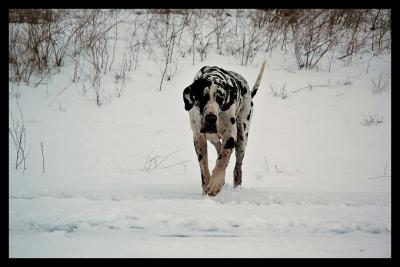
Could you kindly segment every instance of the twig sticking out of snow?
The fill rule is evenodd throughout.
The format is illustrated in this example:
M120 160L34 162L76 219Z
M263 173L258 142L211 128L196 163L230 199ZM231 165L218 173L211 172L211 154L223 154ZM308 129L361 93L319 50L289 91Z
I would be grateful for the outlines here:
M57 94L49 104L49 106L51 106L59 95L61 95L68 87L68 86L64 88L58 93Z
M152 153L154 153L154 151L151 151L148 155L144 167L141 169L144 171L149 171L157 169L165 169L181 164L188 162L189 160L173 163L166 166L161 166L161 163L165 162L165 161L173 155L177 153L178 151L173 152L164 156L160 155L156 155L152 156Z
M352 81L346 80L343 82L339 84L333 85L331 85L329 80L328 79L328 84L321 84L313 85L310 81L306 82L308 83L308 86L306 86L293 90L288 93L293 94L294 94L306 89L312 90L313 88L320 87L326 87L331 88L347 86L352 84ZM286 98L288 95L286 90L283 98L282 99ZM341 96L339 95L337 94L337 96ZM271 89L272 91L272 88Z
M274 168L275 174L290 175L297 174L299 172L300 168L300 167L293 171L287 171L283 168L279 167L277 164L273 164ZM270 173L270 169L268 165L266 157L264 157L265 168L266 170L266 174L268 174Z
M387 168L388 164L388 161L385 166L385 168L383 174L383 175L372 177L366 179L370 179L369 180L371 179L384 178L391 178L391 175L386 175Z
M44 157L43 142L44 141L41 141L41 145L42 159L42 168L43 174L45 172L45 168Z
M371 179L384 178L391 178L391 176L382 175L382 176L371 177L367 179Z

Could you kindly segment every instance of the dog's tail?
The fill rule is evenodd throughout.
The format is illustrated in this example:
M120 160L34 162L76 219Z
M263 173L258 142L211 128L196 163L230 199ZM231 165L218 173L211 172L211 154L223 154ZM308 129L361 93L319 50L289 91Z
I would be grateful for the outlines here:
M255 83L251 92L251 97L253 98L257 92L262 76L262 74L263 74L266 61L265 60L262 64L259 74Z

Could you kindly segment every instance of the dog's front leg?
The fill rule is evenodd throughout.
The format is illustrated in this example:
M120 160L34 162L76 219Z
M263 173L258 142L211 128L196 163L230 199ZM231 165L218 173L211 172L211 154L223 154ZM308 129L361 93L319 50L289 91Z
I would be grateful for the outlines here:
M207 144L207 142L205 134L199 133L201 134L194 134L193 138L194 140L194 145L198 160L200 168L201 173L201 177L203 192L203 194L206 194L206 185L209 183L210 179L210 173L208 165Z
M235 140L233 136L227 136L222 138L222 147L221 152L217 160L216 165L213 171L209 182L206 188L206 193L211 196L215 196L222 188L225 182L225 172L235 145Z

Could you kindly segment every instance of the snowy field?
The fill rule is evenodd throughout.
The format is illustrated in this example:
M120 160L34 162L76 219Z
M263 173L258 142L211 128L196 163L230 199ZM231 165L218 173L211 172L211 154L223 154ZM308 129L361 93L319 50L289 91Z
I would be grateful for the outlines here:
M112 96L107 103L97 106L93 89L82 95L83 80L73 83L74 65L68 62L36 87L40 77L33 75L30 85L9 82L9 108L16 121L20 117L15 95L23 114L27 146L30 150L25 169L15 169L16 149L9 137L9 257L391 257L391 87L378 94L372 92L372 81L382 75L391 80L391 54L371 58L371 54L355 57L349 66L334 60L329 73L327 66L330 58L323 59L317 68L310 70L298 70L294 56L277 48L267 54L259 53L251 64L243 67L231 56L220 55L212 49L202 63L197 56L193 66L191 57L180 58L176 75L159 90L161 74L154 61L148 59L144 52L140 56L138 68L129 72L126 86L121 97ZM230 157L225 186L216 197L202 196L200 171L194 149L188 114L184 109L182 90L191 83L196 72L204 65L214 65L243 74L252 88L264 58L267 63L260 87L254 99L254 111L243 167L243 185L233 189L233 169L235 157ZM124 27L119 28L121 41L117 43L115 67L122 56ZM286 83L287 98L275 97L269 87L281 88ZM384 119L378 125L363 125L368 114ZM115 88L112 73L102 79L103 88ZM217 154L209 143L209 163L213 167ZM314 87L302 89L310 84Z

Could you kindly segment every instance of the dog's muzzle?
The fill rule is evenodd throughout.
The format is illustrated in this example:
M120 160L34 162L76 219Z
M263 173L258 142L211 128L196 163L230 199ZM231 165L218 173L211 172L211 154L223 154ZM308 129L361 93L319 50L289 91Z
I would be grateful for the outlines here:
M200 131L202 133L217 133L217 116L214 114L207 114L205 117L203 125Z

